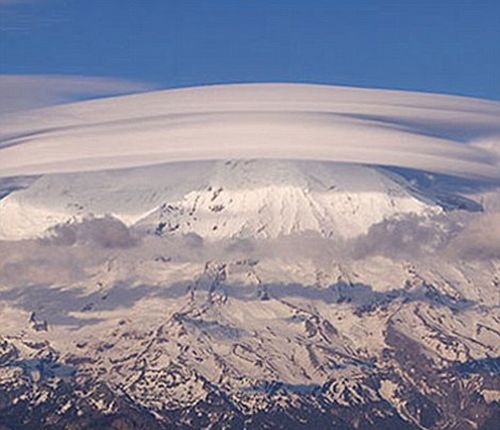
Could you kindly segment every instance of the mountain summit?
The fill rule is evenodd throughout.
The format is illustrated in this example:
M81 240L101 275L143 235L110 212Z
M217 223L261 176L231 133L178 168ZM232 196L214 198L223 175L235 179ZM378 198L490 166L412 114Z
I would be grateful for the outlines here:
M112 215L129 226L146 227L161 235L170 235L194 233L207 240L242 238L271 238L309 231L315 232L326 238L346 239L366 234L371 226L384 220L407 214L427 216L439 213L441 209L431 198L417 191L402 177L382 168L336 163L304 161L256 160L243 161L224 161L175 164L117 171L48 175L35 179L26 188L13 191L0 201L0 237L7 239L29 238L43 235L49 228L58 224L91 216Z

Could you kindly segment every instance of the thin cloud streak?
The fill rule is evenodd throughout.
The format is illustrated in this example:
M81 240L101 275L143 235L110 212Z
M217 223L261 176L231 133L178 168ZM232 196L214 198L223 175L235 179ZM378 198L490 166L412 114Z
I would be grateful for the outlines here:
M53 75L0 75L0 115L20 111L44 107L82 99L146 91L154 88L151 84L112 78L85 76Z

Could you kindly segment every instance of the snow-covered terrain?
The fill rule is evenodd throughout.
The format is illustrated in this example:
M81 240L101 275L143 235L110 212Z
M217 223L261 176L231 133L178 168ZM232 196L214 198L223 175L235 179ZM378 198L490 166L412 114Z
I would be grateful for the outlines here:
M0 253L1 353L0 384L9 395L7 421L17 412L47 426L46 418L61 423L133 416L149 428L239 426L242 419L250 429L262 427L261 414L266 413L266 424L300 428L300 423L338 423L354 429L360 420L366 428L487 428L498 407L494 397L499 393L498 362L500 339L500 258L490 254L464 259L457 249L464 246L459 240L471 227L477 238L476 219L495 214L499 188L470 181L458 195L437 177L409 172L398 173L380 167L314 162L263 160L186 163L99 172L49 175L1 181L6 196L0 202ZM495 243L497 233L489 227L486 237ZM456 400L448 399L449 384L458 384L453 390Z
M439 213L442 209L433 201L408 189L392 175L381 169L341 164L268 160L249 160L175 164L121 171L110 171L82 174L67 174L49 175L38 178L27 188L10 194L0 201L0 239L17 239L41 236L49 228L58 224L91 216L112 215L129 226L147 226L160 233L195 233L206 239L241 238L268 238L314 230L325 237L350 238L367 232L370 226L392 217L403 214L429 215Z
M0 427L74 429L268 428L411 429L496 430L500 409L500 189L498 165L498 103L443 96L305 86L259 85L172 91L81 103L5 116L0 157ZM241 148L243 159L218 159Z

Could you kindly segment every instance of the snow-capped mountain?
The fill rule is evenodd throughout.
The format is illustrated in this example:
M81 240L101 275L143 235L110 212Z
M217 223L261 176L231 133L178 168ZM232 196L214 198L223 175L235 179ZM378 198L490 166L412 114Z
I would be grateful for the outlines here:
M432 175L409 171L400 173L380 167L307 161L229 160L83 173L66 173L3 180L0 204L0 277L0 424L12 428L328 428L355 429L494 429L500 412L500 314L500 260L493 251L478 258L465 258L470 237L478 238L490 210L498 200L498 187L450 189ZM493 225L487 239L495 234Z
M402 177L380 168L342 164L300 161L250 160L175 164L128 170L87 173L48 175L37 178L25 188L11 193L0 201L0 238L7 239L29 238L43 235L49 228L58 224L91 216L112 215L129 226L142 226L154 229L159 234L180 234L195 233L208 240L236 238L275 238L281 235L313 231L325 237L350 238L365 234L372 225L399 215L413 214L426 216L439 213L441 209L432 199L415 191Z

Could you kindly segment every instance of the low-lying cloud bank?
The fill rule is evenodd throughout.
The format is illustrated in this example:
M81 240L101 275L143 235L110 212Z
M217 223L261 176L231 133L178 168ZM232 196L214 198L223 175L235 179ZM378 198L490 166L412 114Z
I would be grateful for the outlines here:
M250 239L207 242L195 234L162 237L125 226L122 222L112 217L90 218L78 223L60 225L54 228L47 238L17 241L0 241L0 283L6 286L22 286L39 284L60 285L86 280L98 269L118 260L122 267L122 276L129 279L140 278L140 273L135 273L137 261L185 262L202 264L208 261L234 261L242 259L266 260L279 259L298 262L310 259L317 267L330 267L339 262L381 256L400 261L424 261L428 259L441 259L457 261L489 261L500 260L500 213L484 214L457 212L453 214L435 216L431 219L414 216L405 216L398 219L388 220L372 226L367 234L351 240L338 240L324 238L313 232L287 236L276 239L255 241Z
M162 91L82 102L0 116L0 176L8 176L121 168L177 161L253 158L306 159L406 167L461 176L500 179L500 103L469 98L409 92L298 84L248 84L244 85L224 85Z

